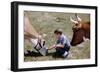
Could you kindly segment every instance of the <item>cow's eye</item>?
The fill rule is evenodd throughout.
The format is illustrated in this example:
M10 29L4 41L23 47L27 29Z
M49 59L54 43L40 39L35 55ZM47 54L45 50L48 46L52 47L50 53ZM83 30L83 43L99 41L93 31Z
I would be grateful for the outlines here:
M75 26L78 26L78 24L75 24Z
M45 45L45 41L43 41L43 47Z

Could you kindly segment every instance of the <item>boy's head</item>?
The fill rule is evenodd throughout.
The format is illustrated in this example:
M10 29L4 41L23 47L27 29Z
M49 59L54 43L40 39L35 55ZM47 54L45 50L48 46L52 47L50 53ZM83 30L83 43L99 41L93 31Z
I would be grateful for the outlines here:
M62 30L60 29L56 29L54 32L55 36L59 39L62 34Z

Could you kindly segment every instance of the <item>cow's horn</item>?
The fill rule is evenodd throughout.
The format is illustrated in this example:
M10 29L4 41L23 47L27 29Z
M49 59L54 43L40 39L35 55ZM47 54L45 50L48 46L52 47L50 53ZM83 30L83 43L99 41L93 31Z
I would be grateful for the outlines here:
M79 23L71 18L73 17L70 17L70 21L72 21L74 23Z
M78 21L81 21L81 18L77 16Z
M81 23L81 19L76 13L75 15L77 19L77 21L80 21Z

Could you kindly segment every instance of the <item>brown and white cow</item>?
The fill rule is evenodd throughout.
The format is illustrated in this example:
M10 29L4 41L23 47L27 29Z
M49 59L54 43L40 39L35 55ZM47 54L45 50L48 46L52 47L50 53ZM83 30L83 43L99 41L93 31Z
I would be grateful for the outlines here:
M73 20L70 16L70 19L74 24L72 28L73 32L73 36L71 41L71 45L74 46L75 46L81 43L87 39L90 39L90 22L82 22L82 20L76 13L76 19L78 20Z
M33 48L35 48L37 51L39 51L42 55L46 55L46 53L44 53L46 48L45 46L45 40L42 37L45 36L45 35L42 36L42 35L39 34L38 32L35 30L35 28L32 26L32 24L30 23L28 16L26 16L24 17L24 38L25 38L25 40L29 40L32 43ZM41 50L42 50L42 51ZM44 50L44 51L43 50ZM42 52L43 51L43 52Z

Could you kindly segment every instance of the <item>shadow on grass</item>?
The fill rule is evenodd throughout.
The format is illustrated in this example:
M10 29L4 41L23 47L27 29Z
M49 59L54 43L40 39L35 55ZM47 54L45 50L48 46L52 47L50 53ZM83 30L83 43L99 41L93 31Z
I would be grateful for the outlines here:
M27 53L24 53L25 58L26 57L31 57L29 56L34 57L42 57L42 55L40 53L32 51L27 50ZM51 56L54 58L60 58L62 57L55 52L50 52L52 53L47 53L46 57L47 55L48 57Z
M52 56L54 58L62 58L62 56L61 56L55 52L51 52L53 53L48 53L47 56Z
M37 57L42 56L40 53L32 51L27 50L27 53L24 53L24 56L28 57L29 56Z

